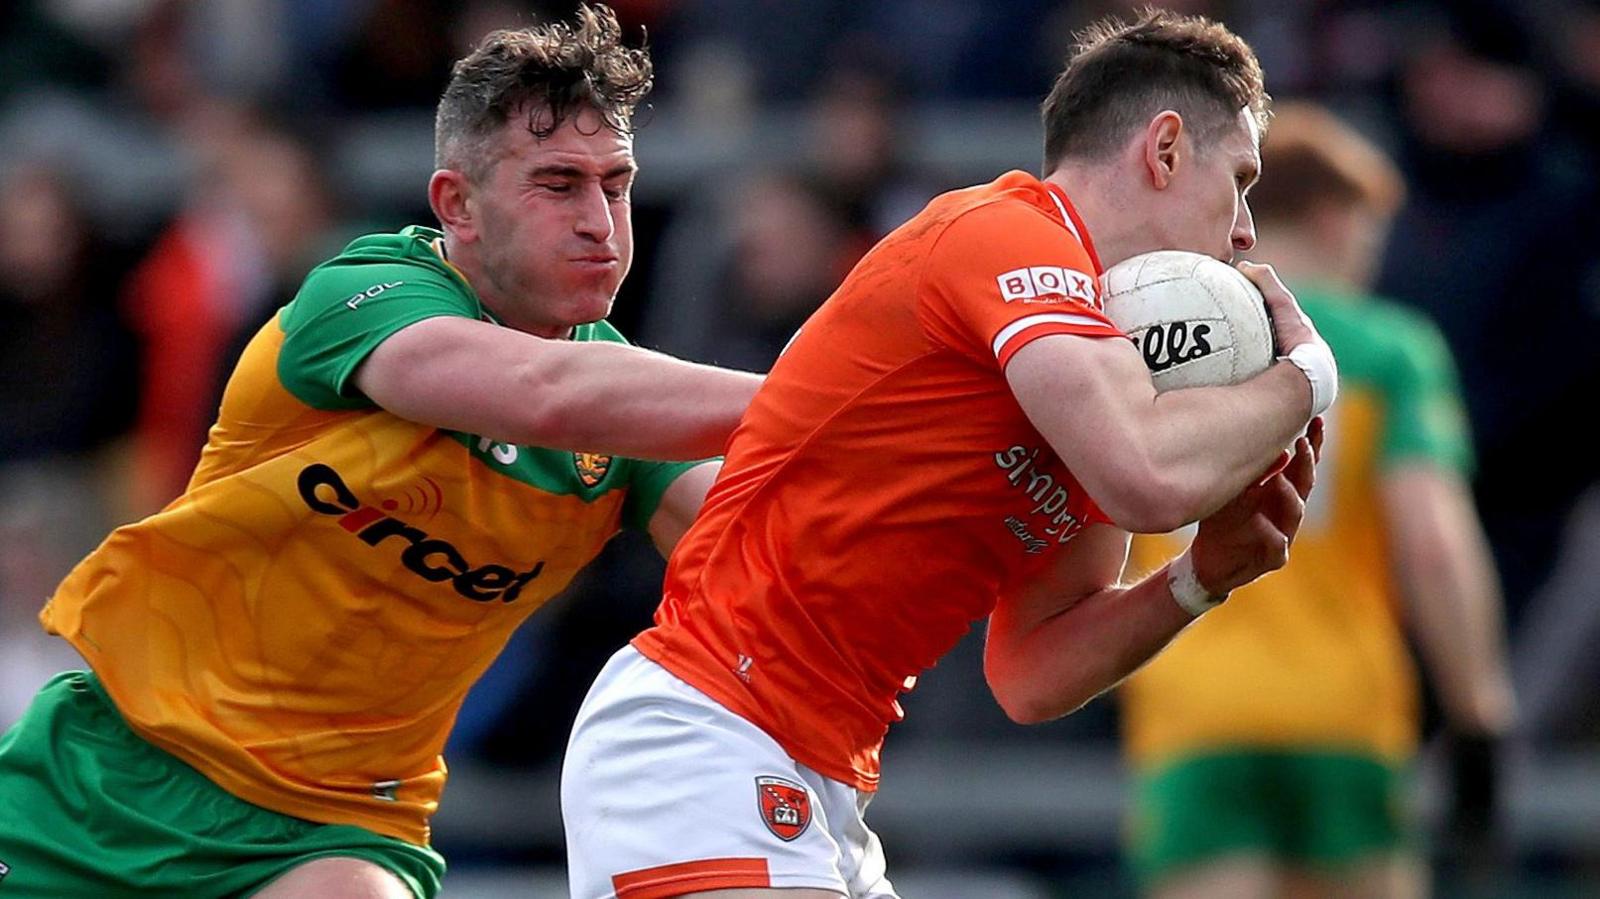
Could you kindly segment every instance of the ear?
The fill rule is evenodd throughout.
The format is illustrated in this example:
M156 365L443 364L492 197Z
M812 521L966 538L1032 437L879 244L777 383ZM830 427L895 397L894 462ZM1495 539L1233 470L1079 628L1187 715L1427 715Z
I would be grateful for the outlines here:
M1181 151L1181 140L1184 130L1184 121L1179 113L1170 109L1159 112L1147 125L1143 145L1143 161L1154 188L1158 190L1166 189L1182 163L1187 161Z
M467 243L476 240L476 219L468 201L471 195L472 184L464 173L450 169L439 169L434 172L429 181L428 190L429 203L443 230Z

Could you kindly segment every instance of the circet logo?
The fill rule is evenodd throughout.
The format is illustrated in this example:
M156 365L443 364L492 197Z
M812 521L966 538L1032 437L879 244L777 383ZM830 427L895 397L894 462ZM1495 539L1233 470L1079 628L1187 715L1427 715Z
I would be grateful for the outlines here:
M315 463L300 471L297 482L299 496L313 512L338 517L338 524L368 545L374 547L392 536L408 544L400 556L400 562L408 570L427 581L439 583L449 581L457 594L474 601L486 602L498 599L506 603L514 601L526 585L540 575L545 563L541 560L524 572L498 563L472 567L454 545L372 507L363 505L334 469L325 464Z

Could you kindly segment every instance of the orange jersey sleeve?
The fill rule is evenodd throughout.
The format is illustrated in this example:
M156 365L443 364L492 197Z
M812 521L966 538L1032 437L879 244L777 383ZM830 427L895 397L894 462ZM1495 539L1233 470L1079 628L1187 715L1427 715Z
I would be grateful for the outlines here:
M1048 212L1028 203L990 203L965 213L947 226L929 257L922 306L925 326L931 337L977 360L996 362L1002 370L1016 350L1042 335L1066 333L1093 336L1122 336L1102 311L1096 267L1084 245Z

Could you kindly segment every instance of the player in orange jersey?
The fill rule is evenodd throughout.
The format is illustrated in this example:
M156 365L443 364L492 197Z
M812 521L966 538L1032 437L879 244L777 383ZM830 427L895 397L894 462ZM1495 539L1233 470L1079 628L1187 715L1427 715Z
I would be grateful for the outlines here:
M1321 429L1312 422L1332 401L1336 378L1331 355L1270 268L1244 267L1266 295L1285 361L1240 386L1156 393L1141 356L1102 314L1098 283L1103 265L1163 247L1202 252L1224 260L1252 246L1255 232L1244 194L1256 178L1267 102L1254 53L1220 24L1153 11L1131 24L1110 20L1089 31L1045 102L1045 178L1014 171L988 184L945 194L877 245L791 341L730 441L725 467L696 522L672 556L656 625L615 656L598 678L575 722L561 785L573 896L582 899L682 896L893 897L880 845L862 817L879 779L879 750L903 692L978 620L988 618L987 677L996 698L1015 721L1035 723L1069 713L1123 678L1231 590L1284 563L1310 490ZM1156 531L1199 520L1198 537L1177 562L1135 585L1120 584L1130 531ZM1290 445L1288 468L1264 477Z
M117 530L66 578L41 614L45 627L71 641L93 670L58 676L0 742L0 889L25 896L434 896L444 868L427 828L446 779L441 750L465 694L523 620L564 586L623 525L649 530L663 551L674 545L701 503L715 466L688 462L719 452L760 378L688 363L629 347L604 319L632 258L629 197L635 170L629 117L652 83L648 56L624 46L613 14L585 7L574 22L490 35L456 67L439 107L431 205L442 226L361 237L309 274L297 296L254 337L231 377L199 465L184 494L157 515Z

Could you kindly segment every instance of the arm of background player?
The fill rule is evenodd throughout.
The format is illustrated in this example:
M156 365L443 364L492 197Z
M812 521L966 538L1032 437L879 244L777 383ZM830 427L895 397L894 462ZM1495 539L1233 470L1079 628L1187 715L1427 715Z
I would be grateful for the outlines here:
M1120 528L1139 533L1164 533L1209 515L1260 477L1305 427L1310 413L1310 393L1306 378L1294 366L1280 362L1242 385L1176 390L1157 395L1139 351L1127 340L1057 334L1036 338L1012 355L1004 371L1013 393L1030 420L1095 501Z
M648 524L648 530L654 543L664 558L669 557L676 544L686 532L698 513L722 465L721 460L713 460L690 469L675 479L663 494L661 500Z
M1131 587L1118 586L1128 549L1127 533L1108 526L1091 527L1065 545L1046 577L998 603L990 617L985 654L985 676L1001 708L1017 723L1041 723L1071 712L1130 675L1194 619L1174 599L1168 575L1170 564ZM1188 552L1199 584L1214 595L1222 595L1286 563L1289 547L1304 515L1304 499L1312 488L1320 435L1295 441L1295 454L1284 472L1242 492L1214 515L1204 520Z
M354 375L355 386L380 407L409 420L507 442L556 449L605 453L657 460L691 460L719 454L762 379L759 375L691 363L620 343L549 340L488 323L453 317L434 317L403 328L373 350Z
M1413 629L1450 724L1459 733L1502 736L1510 726L1514 704L1506 661L1502 603L1488 545L1464 480L1454 471L1423 461L1396 466L1385 473L1380 487L1396 574L1403 588Z

